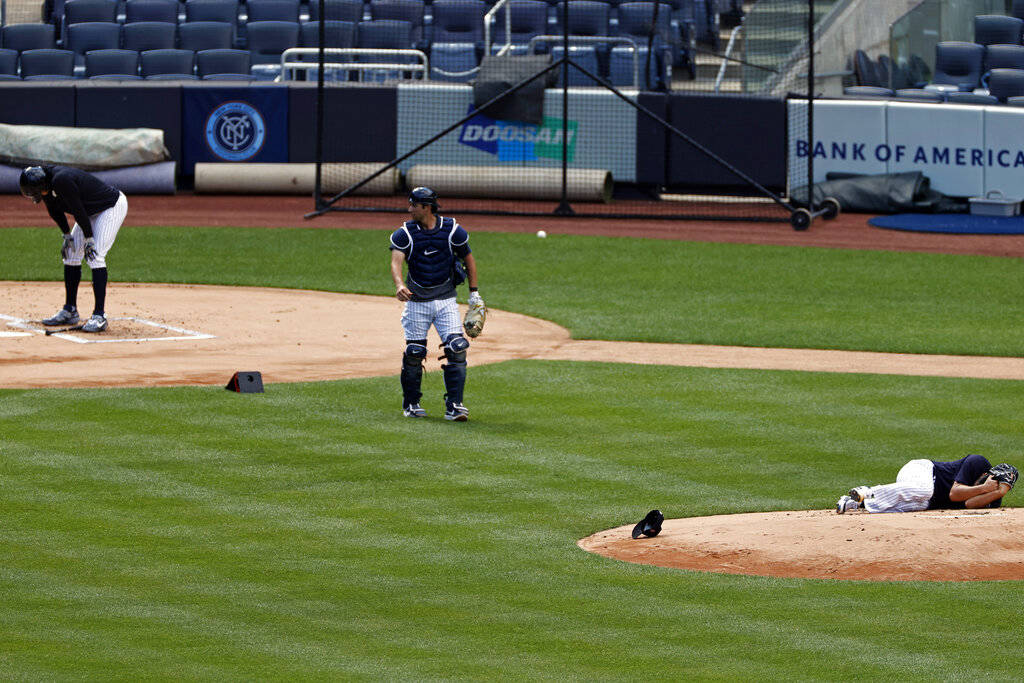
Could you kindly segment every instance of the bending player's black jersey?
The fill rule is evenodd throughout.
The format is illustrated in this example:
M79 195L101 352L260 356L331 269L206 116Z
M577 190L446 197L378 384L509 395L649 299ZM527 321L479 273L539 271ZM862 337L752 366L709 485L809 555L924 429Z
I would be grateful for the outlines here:
M92 229L90 217L110 208L118 202L120 191L108 185L89 173L70 167L55 165L42 167L51 174L51 191L42 197L48 212L64 233L70 231L64 214L71 214L82 229L84 237L92 237Z

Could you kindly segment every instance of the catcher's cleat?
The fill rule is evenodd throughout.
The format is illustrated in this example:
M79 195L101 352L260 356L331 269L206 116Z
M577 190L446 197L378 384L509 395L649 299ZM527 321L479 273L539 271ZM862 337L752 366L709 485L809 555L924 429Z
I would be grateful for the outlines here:
M849 497L858 503L863 503L866 498L871 497L870 491L870 487L866 486L859 486L852 489L847 493Z
M103 315L93 314L82 328L82 332L93 333L98 333L104 331L108 325L107 320Z
M855 510L860 508L860 503L848 495L845 495L840 497L836 504L836 510L837 514L843 514L848 511Z
M648 537L652 537L656 536L660 533L664 519L664 515L659 510L655 509L649 512L633 529L631 535L633 539L637 539L642 535Z
M77 309L73 308L69 311L63 307L57 314L52 317L42 320L42 324L48 326L71 325L77 324L80 319Z
M403 416L411 418L423 418L427 417L426 411L417 403L406 405L403 409Z
M468 421L468 410L462 403L451 403L446 406L445 419L452 421Z

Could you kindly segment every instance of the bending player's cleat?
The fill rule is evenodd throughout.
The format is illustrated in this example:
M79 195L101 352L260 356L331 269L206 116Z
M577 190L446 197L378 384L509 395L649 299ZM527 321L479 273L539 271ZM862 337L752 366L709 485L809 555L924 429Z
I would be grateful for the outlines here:
M45 319L41 321L43 325L49 326L70 325L75 325L81 320L76 308L69 310L62 308L57 314L50 318Z
M837 514L843 514L848 511L855 510L860 508L860 503L852 498L848 495L841 496L836 504L836 510Z
M870 492L870 487L866 486L859 486L852 489L848 493L849 497L858 503L863 503L866 498L871 497Z
M423 418L427 417L426 411L421 407L419 403L416 403L405 406L403 409L403 414L405 417L416 418Z
M446 405L445 420L456 421L468 421L468 410L462 403L450 403Z
M95 333L104 331L107 327L107 320L103 315L93 314L82 328L82 332Z

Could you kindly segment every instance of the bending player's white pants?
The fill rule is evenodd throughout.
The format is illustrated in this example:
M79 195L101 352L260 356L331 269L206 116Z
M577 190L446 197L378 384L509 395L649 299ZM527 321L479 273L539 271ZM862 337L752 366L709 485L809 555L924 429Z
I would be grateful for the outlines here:
M864 509L870 512L908 512L926 510L934 491L934 465L929 459L917 459L909 462L900 469L895 483L871 487L868 495L863 504Z
M401 320L406 340L415 340L426 339L431 324L435 327L443 344L449 335L462 334L462 326L456 299L452 298L422 302L406 301Z
M127 213L127 201L124 194L120 193L116 204L112 207L90 217L96 247L97 257L87 262L91 269L106 268L105 257L112 246ZM76 266L81 264L84 254L84 242L85 238L81 228L76 222L70 233L73 239L74 247L69 257L63 260L63 264Z

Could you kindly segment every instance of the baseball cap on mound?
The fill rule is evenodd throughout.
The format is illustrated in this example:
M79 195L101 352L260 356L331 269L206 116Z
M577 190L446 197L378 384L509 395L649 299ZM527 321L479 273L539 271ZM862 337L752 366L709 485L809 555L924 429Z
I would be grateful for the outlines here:
M632 531L632 538L637 539L642 535L648 537L653 537L658 535L662 528L664 517L660 510L654 509L649 512L641 521L637 523Z

